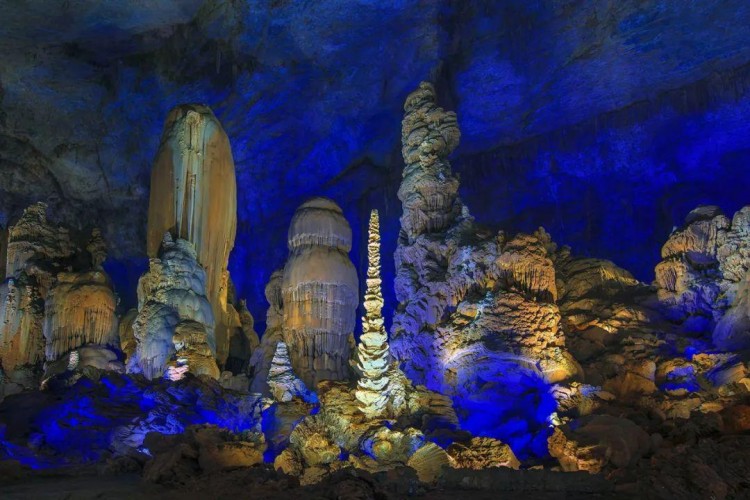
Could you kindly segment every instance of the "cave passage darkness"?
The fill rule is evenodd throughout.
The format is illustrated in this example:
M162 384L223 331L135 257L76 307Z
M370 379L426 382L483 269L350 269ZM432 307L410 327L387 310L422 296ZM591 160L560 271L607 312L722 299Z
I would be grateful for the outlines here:
M743 1L712 2L628 1L618 2L476 1L230 2L193 0L185 2L155 2L153 8L138 9L123 2L32 3L24 8L3 1L0 30L0 172L0 222L10 224L31 201L47 200L55 218L78 227L101 225L111 249L106 268L115 280L123 309L134 305L136 280L146 267L144 247L149 174L167 111L181 102L201 102L211 106L230 137L238 178L239 228L229 267L239 296L245 298L261 332L267 304L262 292L271 273L285 262L285 232L294 209L309 196L328 195L341 205L354 230L353 260L363 274L366 217L372 207L381 210L387 323L393 306L393 259L401 207L396 195L402 168L399 133L403 99L422 79L435 83L442 107L456 110L463 138L451 162L461 177L461 195L479 222L511 232L545 227L558 243L571 245L575 253L610 259L650 283L661 245L690 209L701 203L718 204L729 214L746 202L750 155L750 94L750 6Z

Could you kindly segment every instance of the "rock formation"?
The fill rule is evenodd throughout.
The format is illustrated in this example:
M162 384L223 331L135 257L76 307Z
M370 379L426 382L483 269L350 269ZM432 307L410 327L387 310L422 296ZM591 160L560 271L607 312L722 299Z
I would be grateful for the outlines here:
M486 406L489 413L499 411L492 401L514 398L505 388L520 386L525 379L543 394L543 385L568 380L581 370L568 351L556 300L558 295L554 262L556 247L543 228L531 235L521 234L508 238L503 232L493 233L475 224L467 209L457 196L458 181L451 171L447 157L458 144L459 134L455 115L436 106L434 88L424 83L406 99L402 131L403 153L405 164L399 196L403 205L402 226L395 255L396 269L395 289L399 305L394 315L391 348L408 376L417 383L424 383L431 389L455 396L458 402L458 411L464 418ZM546 433L546 422L536 422L537 432Z
M37 203L27 208L18 222L9 228L7 248L7 279L0 288L0 358L4 370L14 379L13 371L25 366L25 373L46 359L46 378L90 365L107 369L120 369L115 351L119 345L117 337L118 322L115 313L116 299L109 278L100 266L106 257L106 246L99 230L95 228L88 239L63 227L52 224L47 220L45 203ZM83 353L76 350L86 347Z
M138 285L138 314L133 323L133 331L137 344L135 353L128 363L129 371L142 373L149 379L160 377L170 368L170 376L178 379L185 369L196 375L204 374L218 379L219 373L210 343L214 326L213 312L206 296L206 273L197 261L197 256L193 244L183 239L172 240L170 233L165 233L159 256L150 260L149 271L140 278Z
M297 210L290 225L288 236L289 258L284 268L281 287L281 294L283 306L283 337L289 349L295 373L311 388L322 380L340 380L348 378L350 351L348 336L353 332L357 305L358 281L355 269L348 256L351 245L351 230L340 208L331 200L324 198L314 198L302 204Z
M228 303L229 275L227 269L229 255L234 243L236 228L236 184L233 158L228 137L209 108L201 105L182 105L173 109L167 117L160 146L152 169L148 217L147 250L150 257L157 258L165 231L175 239L183 239L194 244L198 263L204 267L206 274L206 295L213 309L215 327L209 334L209 343L220 364L224 364L229 352L230 329L237 326L237 311Z
M53 361L68 352L89 344L119 349L118 322L115 312L116 299L108 278L101 270L81 273L61 273L57 275L57 283L48 294L45 306L45 319L43 331L46 342L46 361Z
M701 206L690 212L686 218L684 226L674 231L662 249L662 260L656 267L656 283L658 287L658 295L670 319L683 325L686 332L700 335L713 332L713 341L717 347L726 350L733 350L750 347L750 327L747 318L747 308L743 282L747 281L750 268L750 206L745 207L736 213L730 221L717 206Z
M278 402L284 403L292 401L295 397L308 402L316 402L317 398L315 396L294 373L291 364L286 344L278 341L268 374L268 387L273 398Z
M382 315L383 298L381 290L380 265L380 244L379 219L377 210L373 210L370 215L368 238L368 259L367 286L364 303L365 315L362 319L362 332L357 350L357 365L358 371L361 375L358 380L358 387L355 393L361 404L360 409L370 418L383 414L388 402L388 387L389 381L388 372L390 365L389 345Z
M277 348L277 344L284 341L282 333L283 329L283 308L281 291L283 270L279 269L272 274L265 288L265 295L269 305L267 312L266 329L260 343L259 347L253 351L249 364L248 372L252 379L251 386L251 391L262 394L269 394L268 382L268 374Z
M446 112L435 104L435 91L431 84L422 82L417 90L408 96L404 105L405 114L402 124L402 154L406 165L403 172L403 178L398 194L404 208L401 224L409 243L413 243L418 236L425 233L439 233L449 228L462 213L462 205L457 195L459 184L458 180L452 173L446 158L458 145L460 136L455 113Z

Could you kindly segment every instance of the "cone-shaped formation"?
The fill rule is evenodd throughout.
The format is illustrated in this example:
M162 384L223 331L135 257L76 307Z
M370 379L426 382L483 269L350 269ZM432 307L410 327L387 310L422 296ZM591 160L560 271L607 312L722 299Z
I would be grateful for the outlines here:
M211 307L206 297L205 287L206 273L196 260L196 253L191 243L181 239L174 241L166 232L159 258L150 259L150 270L140 278L138 286L139 312L133 323L133 331L137 345L135 355L127 361L129 371L142 373L148 378L162 377L171 365L170 378L179 378L174 374L184 372L184 368L195 374L205 374L218 379L219 371L213 356L210 341L213 332L214 320Z
M147 248L149 257L157 257L164 232L170 232L173 237L190 241L195 247L198 261L206 270L206 295L212 307L216 321L215 333L211 332L210 344L216 348L216 357L222 365L229 351L228 326L234 314L229 310L233 306L227 303L228 279L227 265L230 252L234 244L236 228L236 185L234 165L228 137L209 108L201 105L182 105L173 109L167 117L160 146L152 172L148 219Z
M270 392L273 398L279 402L288 402L295 398L299 398L308 402L313 402L317 400L315 396L294 373L289 356L287 345L283 342L278 342L275 351L268 374L267 380Z
M341 380L349 377L349 359L351 350L347 337L353 330L356 317L358 282L356 271L348 255L351 245L351 230L341 210L335 202L326 198L314 198L301 205L296 212L290 226L288 241L290 256L284 269L281 290L283 306L283 337L288 346L294 370L308 386L315 386L320 380Z
M363 330L357 350L357 369L361 373L355 395L360 404L360 410L369 417L374 417L384 414L388 401L388 388L389 380L388 373L390 361L389 346L382 315L383 298L381 290L380 263L380 243L379 218L377 210L372 210L369 225L367 287L364 301L365 315L362 319Z

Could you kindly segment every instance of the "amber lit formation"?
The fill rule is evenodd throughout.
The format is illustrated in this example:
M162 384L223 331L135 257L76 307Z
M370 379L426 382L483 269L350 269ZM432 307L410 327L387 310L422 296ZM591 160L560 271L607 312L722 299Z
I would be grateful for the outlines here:
M229 349L229 329L239 325L238 315L228 300L229 277L227 267L229 254L234 245L236 229L236 182L233 158L228 137L209 107L192 104L175 107L168 115L152 173L148 216L147 249L149 257L157 257L164 233L169 232L174 239L183 239L195 245L198 263L206 269L206 295L211 304L216 321L215 332L210 333L208 341L221 365L226 360Z
M364 300L365 315L362 319L363 330L357 350L357 368L361 374L355 394L357 399L361 404L359 409L369 417L381 416L386 408L388 401L388 390L389 379L388 374L390 358L388 341L382 315L383 299L381 290L380 263L380 235L378 210L371 210L368 235L368 256L367 287Z
M280 290L283 304L283 337L288 347L294 372L312 389L320 380L343 380L349 377L350 348L347 336L354 330L358 300L358 279L356 271L348 255L352 245L351 229L340 207L330 199L317 197L302 204L295 213L289 228L288 238L289 258L284 268Z

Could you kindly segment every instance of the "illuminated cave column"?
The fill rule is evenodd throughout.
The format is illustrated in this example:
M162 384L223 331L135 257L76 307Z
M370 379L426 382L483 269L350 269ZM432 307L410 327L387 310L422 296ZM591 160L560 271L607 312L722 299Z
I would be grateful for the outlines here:
M455 113L437 106L434 87L429 83L423 81L418 88L407 97L404 106L405 113L402 123L402 153L405 163L402 182L398 191L398 196L402 203L403 213L401 220L402 231L408 239L408 243L413 243L419 234L441 232L449 228L461 214L462 205L458 197L459 181L452 173L447 157L459 144L460 134Z
M289 258L284 269L281 289L283 305L283 337L288 346L294 371L308 387L315 387L320 380L340 380L349 378L349 361L351 350L348 339L355 326L358 290L358 279L355 268L348 256L352 242L351 229L339 206L330 199L318 197L307 201L298 208L293 217L288 234Z
M236 183L234 165L229 139L211 110L203 105L190 104L177 106L168 115L152 172L148 218L147 249L149 257L157 257L164 233L169 232L174 239L180 238L191 242L196 249L198 262L206 269L206 294L213 310L216 322L215 331L210 335L209 342L220 364L224 364L229 352L229 329L236 325L238 316L232 305L227 303L229 275L227 269L229 254L234 245L237 218Z
M355 395L360 404L359 409L370 418L382 415L386 408L388 401L387 391L389 383L388 373L390 358L388 340L381 311L384 302L381 290L382 281L380 275L380 243L379 216L377 210L372 210L370 217L368 235L368 257L367 286L364 299L365 315L362 319L363 330L357 350L357 367L361 375L358 381Z

